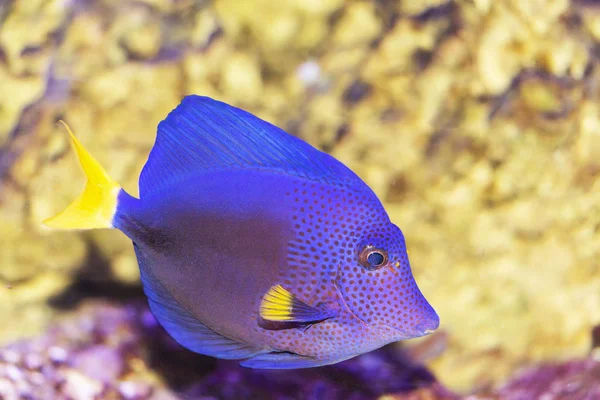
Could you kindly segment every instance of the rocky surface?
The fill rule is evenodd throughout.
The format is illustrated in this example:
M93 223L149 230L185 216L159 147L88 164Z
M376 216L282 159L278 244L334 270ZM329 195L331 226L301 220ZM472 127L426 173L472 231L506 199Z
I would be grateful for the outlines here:
M160 327L142 302L123 306L110 305L103 302L95 302L81 307L52 326L46 334L31 340L21 341L0 349L0 398L7 400L26 398L33 399L141 399L283 399L305 398L316 399L370 399L385 395L393 395L400 399L455 399L455 395L443 388L425 368L410 361L406 354L392 347L331 367L291 371L264 371L245 369L234 362L220 361L194 354L178 346Z
M137 290L137 268L129 242L117 232L63 233L44 231L39 222L63 208L80 190L84 181L56 120L65 118L83 142L125 189L135 194L137 177L153 142L156 124L188 93L205 94L239 105L332 153L361 175L383 199L392 218L405 232L417 281L440 315L449 342L445 352L430 363L435 373L450 387L466 391L499 383L520 365L559 358L582 357L590 346L589 330L600 321L600 161L600 130L598 46L600 39L600 9L594 2L559 0L392 1L295 0L243 2L228 0L209 2L162 0L38 0L0 3L0 90L0 180L0 320L12 322L0 328L3 343L43 332L51 320L82 299L82 293L122 300Z
M401 349L394 345L329 367L287 371L253 370L244 368L231 361L220 361L194 354L178 346L161 328L143 303L137 301L125 306L111 305L105 302L92 302L63 317L42 336L12 344L0 349L0 398L5 400L28 399L77 400L110 399L152 400L199 399L341 399L356 400L369 399L392 400L477 400L496 399L515 400L546 399L592 400L600 397L600 361L597 354L585 359L529 368L519 373L499 390L482 389L477 393L461 396L445 388L421 363L424 351L437 345L431 339L428 344Z

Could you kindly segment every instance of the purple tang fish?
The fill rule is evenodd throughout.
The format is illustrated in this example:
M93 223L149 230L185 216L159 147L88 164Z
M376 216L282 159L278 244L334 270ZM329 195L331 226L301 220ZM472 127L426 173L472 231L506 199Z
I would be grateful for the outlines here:
M139 199L132 197L113 181L70 131L71 143L88 178L84 191L64 212L44 222L51 227L73 229L118 228L133 241L144 289L152 313L171 336L190 351L223 359L239 359L245 367L281 369L314 367L339 362L396 341L425 335L438 328L439 317L418 289L411 271L402 232L390 219L374 192L344 164L297 138L243 110L206 97L189 96L159 124L156 140L139 179Z

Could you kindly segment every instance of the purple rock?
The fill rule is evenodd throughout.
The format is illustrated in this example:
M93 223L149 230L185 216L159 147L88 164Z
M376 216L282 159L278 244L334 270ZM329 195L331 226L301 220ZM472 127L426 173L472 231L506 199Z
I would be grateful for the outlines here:
M25 367L32 370L36 370L41 368L44 362L44 361L41 355L37 353L30 353L25 355L25 358L24 363Z
M14 382L17 382L23 379L23 372L15 365L7 365L6 368L5 373L8 378Z
M18 398L18 393L16 388L13 383L5 379L0 378L0 398L4 400L17 400Z
M151 385L141 382L128 381L124 381L119 384L119 392L124 399L129 400L134 400L145 399L149 397L152 391Z
M0 360L1 360L9 364L17 364L21 362L22 356L18 352L11 349L6 349L0 352Z
M48 355L50 359L54 362L58 363L62 363L66 361L68 353L67 352L64 348L56 346L53 346L48 349Z
M358 400L385 397L396 400L452 400L461 398L445 389L420 362L433 356L443 349L445 341L433 338L408 352L396 344L335 365L319 368L286 371L245 369L235 362L218 360L195 354L181 347L164 332L143 304L133 303L126 306L109 305L105 303L88 303L75 312L72 319L62 320L40 338L18 342L0 350L0 398L62 399L122 398L128 400L155 400L183 398L198 399L290 399L301 398ZM585 400L600 399L600 364L591 356L587 359L532 367L517 375L500 389L466 397L471 400L486 399L527 400L541 398L556 400Z
M69 397L67 398L82 400L94 400L103 392L103 385L98 381L84 375L74 370L67 370L65 373L65 383L63 387L63 393Z
M47 383L45 376L40 372L35 371L28 374L28 380L35 386L42 386Z
M116 381L119 376L123 373L124 367L124 361L118 350L105 346L95 345L73 355L70 365L86 376L105 383Z
M500 398L508 400L550 399L555 400L589 400L600 399L600 362L590 357L589 359L571 361L558 364L549 364L533 367L521 373L498 391Z

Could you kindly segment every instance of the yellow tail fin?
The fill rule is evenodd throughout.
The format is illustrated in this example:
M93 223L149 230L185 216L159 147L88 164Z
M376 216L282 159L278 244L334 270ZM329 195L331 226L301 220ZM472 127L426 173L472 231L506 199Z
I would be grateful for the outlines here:
M68 229L78 229L111 228L117 205L117 198L121 188L106 172L101 166L87 151L77 139L65 122L60 121L66 128L70 136L72 146L87 177L87 182L82 194L61 213L44 221L45 225L53 228Z

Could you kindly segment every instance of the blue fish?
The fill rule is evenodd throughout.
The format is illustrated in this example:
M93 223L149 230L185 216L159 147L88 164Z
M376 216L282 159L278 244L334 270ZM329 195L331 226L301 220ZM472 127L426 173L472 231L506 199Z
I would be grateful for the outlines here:
M171 336L190 351L223 359L239 359L244 367L282 369L313 367L339 362L396 341L425 335L438 328L439 318L419 290L412 275L403 234L391 221L374 192L351 170L326 153L243 110L206 97L188 96L159 125L155 143L139 179L139 199L132 197L113 181L68 129L72 145L88 178L83 193L64 212L44 222L51 227L70 229L117 228L133 241L144 289L152 313Z

